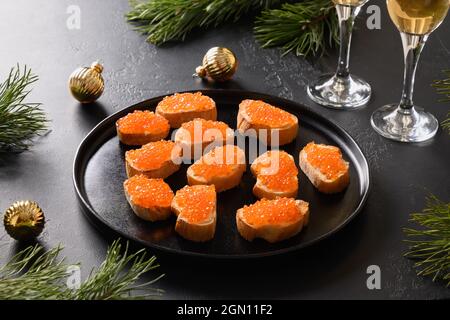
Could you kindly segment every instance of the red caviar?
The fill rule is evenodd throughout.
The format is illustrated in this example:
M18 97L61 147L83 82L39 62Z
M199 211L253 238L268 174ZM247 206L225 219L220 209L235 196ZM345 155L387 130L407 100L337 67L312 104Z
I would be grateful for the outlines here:
M229 127L225 122L216 121L201 119L196 119L182 124L181 128L189 132L190 137L192 142L197 141L204 141L202 140L213 141L218 139L225 140L227 136L227 131L231 129Z
M287 153L283 151L268 151L267 153L259 157L256 165L254 168L254 172L259 180L270 189L280 191L289 191L298 188L298 178L297 180L298 170L291 156Z
M124 134L161 134L166 132L168 133L170 129L169 122L163 117L153 112L147 110L143 111L137 110L132 113L128 114L117 121L117 126L118 130Z
M240 103L246 106L246 112L252 123L273 128L278 128L285 127L291 125L296 122L296 117L288 112L281 109L273 106L260 100L245 100Z
M239 147L232 145L224 145L226 146L216 147L201 158L190 167L194 174L198 176L201 176L208 180L208 179L219 176L226 176L230 174L235 170L237 166L241 165L245 165L245 163L239 163L244 160L243 151Z
M177 93L171 96L167 96L158 104L158 108L165 112L193 111L202 111L211 109L215 108L215 103L210 97L202 95L201 91L194 93Z
M127 179L124 183L124 187L126 191L130 196L131 200L136 204L142 207L147 208L158 206L161 207L170 207L174 194L169 185L165 183L162 179L150 179L143 175L137 175Z
M302 213L295 199L291 198L279 198L272 200L262 199L251 205L245 206L243 208L243 215L247 223L255 226L280 224L287 223L291 223L298 220L302 217Z
M199 223L207 221L211 218L211 211L215 209L216 205L216 196L215 187L211 185L196 185L194 186L186 186L176 192L174 200L180 209L182 218L188 222L193 223Z
M317 169L329 179L332 179L337 177L343 173L348 169L347 163L343 160L341 150L337 147L318 144L311 142L304 149L307 155L308 162Z
M144 171L152 170L160 168L165 162L170 161L174 161L176 157L180 157L181 150L175 143L171 141L161 140L162 141L152 142L147 144L143 146L139 149L127 151L125 155L127 161L131 164L137 169Z

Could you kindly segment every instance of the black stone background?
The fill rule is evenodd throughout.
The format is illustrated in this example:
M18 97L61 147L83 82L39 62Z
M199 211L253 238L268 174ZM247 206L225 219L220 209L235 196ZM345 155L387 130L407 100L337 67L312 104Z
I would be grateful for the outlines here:
M83 215L78 205L72 185L72 162L77 146L86 134L104 117L124 107L150 97L178 91L205 88L209 85L190 77L207 49L217 45L230 47L239 56L240 68L233 81L221 86L268 93L302 103L342 125L358 142L369 160L372 176L372 190L366 207L354 221L333 238L298 253L269 259L241 262L191 259L150 251L158 256L162 271L167 275L156 285L166 291L164 299L249 298L312 299L319 298L418 299L450 298L449 290L442 285L415 275L412 262L402 257L407 247L403 241L402 227L408 225L408 214L423 209L426 194L431 192L447 202L450 197L449 178L450 136L441 130L431 142L420 145L401 144L385 140L370 128L369 116L378 106L399 100L403 70L401 42L397 31L387 16L384 1L369 1L382 7L382 30L367 30L364 13L358 21L352 51L352 71L370 81L375 94L366 108L352 112L340 112L315 106L306 96L305 85L324 71L333 71L336 64L336 52L312 62L291 54L281 57L278 49L261 49L255 41L251 29L251 18L212 30L194 32L185 43L174 43L158 48L148 43L125 22L124 15L128 9L128 1L95 0L3 0L0 4L0 33L2 44L0 51L0 74L2 79L16 62L30 66L41 78L34 87L30 100L42 102L51 120L51 133L37 140L34 148L29 152L3 157L0 167L0 210L5 210L14 200L31 199L38 201L45 211L48 220L46 228L39 240L48 248L62 242L68 262L82 262L82 274L85 278L92 268L99 265L111 240L98 232ZM425 107L442 121L449 110L449 104L437 103L438 97L430 84L432 80L441 77L441 70L450 68L450 18L431 37L422 57L416 83L416 103ZM77 66L89 64L99 58L105 66L106 91L96 105L82 107L70 95L67 88L68 76ZM373 264L380 265L382 290L368 290L366 286L366 268ZM22 248L1 229L0 234L0 255L3 260ZM78 5L81 10L81 30L68 30L66 25L68 5Z

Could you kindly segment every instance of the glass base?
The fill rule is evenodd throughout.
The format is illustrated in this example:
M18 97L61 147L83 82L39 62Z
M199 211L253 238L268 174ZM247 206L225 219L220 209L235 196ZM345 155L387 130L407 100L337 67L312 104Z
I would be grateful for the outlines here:
M310 98L315 102L326 107L338 109L355 109L364 106L370 100L371 94L371 88L369 84L360 78L352 75L346 78L344 78L329 74L321 76L317 81L309 85L307 91Z
M371 125L379 134L389 139L402 142L422 142L433 138L437 132L439 127L439 121L431 114L418 107L414 107L408 110L400 109L397 104L392 104L381 107L372 114L371 119Z

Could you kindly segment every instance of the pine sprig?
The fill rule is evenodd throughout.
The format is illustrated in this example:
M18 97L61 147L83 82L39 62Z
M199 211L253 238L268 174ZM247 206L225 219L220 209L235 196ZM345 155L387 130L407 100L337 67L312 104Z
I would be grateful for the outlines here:
M444 120L441 125L443 129L447 131L450 135L450 113L447 114L447 119Z
M410 246L409 250L406 254L407 257L419 260L414 264L418 270L418 275L428 276L432 276L434 281L441 278L449 287L450 283L450 203L444 203L434 196L430 196L427 200L427 207L420 213L415 213L411 215L411 221L419 225L419 229L405 228L404 231L408 239L406 241Z
M161 278L161 276L149 282L140 285L136 284L140 276L158 267L156 263L156 257L147 258L144 248L133 254L129 254L127 244L123 254L121 251L121 247L120 243L116 241L108 250L106 259L96 272L92 273L88 279L81 285L80 289L75 292L74 299L81 300L92 300L129 299L143 299L154 296L160 295L161 290L150 290L149 286ZM131 294L141 291L146 288L145 293L133 295Z
M56 261L62 247L57 247L43 253L43 248L38 246L33 246L25 249L17 254L4 266L0 270L0 300L9 299L13 300L18 299L27 299L31 300L38 299L63 299L67 298L67 291L64 287L64 281L59 281L67 277L66 268L62 261Z
M97 271L93 271L87 280L81 284L79 289L69 289L66 284L68 266L63 259L58 258L62 248L59 246L46 252L38 245L29 247L18 253L6 264L0 268L0 300L9 299L26 299L30 300L39 299L101 300L116 299L144 299L160 295L162 291L149 287L162 276L143 284L136 284L142 275L158 267L155 257L147 258L144 249L130 255L127 244L123 253L120 241L115 241L109 248L105 260Z
M445 102L449 102L450 100L450 70L444 70L443 72L447 78L440 80L435 80L433 84L433 88L434 86L439 94L443 95L443 98L439 101Z
M45 130L47 125L47 121L45 113L40 108L41 104L37 103L28 103L24 101L30 92L29 87L38 80L37 76L31 73L31 70L25 66L23 70L18 66L12 69L4 82L0 84L0 152L7 152L11 151L18 152L26 150L30 147L32 138L36 135L42 134Z
M237 21L245 14L251 11L258 11L262 9L268 8L280 2L280 0L146 0L145 2L134 0L130 1L132 9L126 16L127 20L137 24L137 30L148 36L147 41L157 45L173 40L184 40L188 33L198 27L215 27L226 21Z
M450 70L444 70L443 72L446 76L447 78L440 80L435 80L433 84L433 88L434 86L439 94L443 95L443 98L439 101L442 102L450 102ZM450 113L448 113L447 118L441 124L443 129L446 130L450 135Z
M328 0L308 0L292 4L287 3L282 5L281 9L272 9L264 10L260 16L256 19L254 30L256 39L261 43L262 47L270 47L281 46L285 53L293 51L298 55L302 55L306 56L320 54L324 52L327 45L331 47L339 43L339 26L333 3Z

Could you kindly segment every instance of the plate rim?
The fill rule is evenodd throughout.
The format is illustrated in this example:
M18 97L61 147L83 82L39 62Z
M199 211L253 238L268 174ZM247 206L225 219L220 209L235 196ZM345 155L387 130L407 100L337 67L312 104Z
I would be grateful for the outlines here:
M166 96L174 94L175 92L149 98L138 102L121 109L109 115L92 128L81 141L76 150L72 167L72 180L77 198L82 207L81 208L84 214L95 227L103 232L111 232L117 234L123 238L137 243L147 248L155 249L166 253L185 256L205 258L226 259L237 259L235 260L261 258L281 255L294 252L314 245L336 234L348 225L363 209L367 201L371 188L371 170L368 162L366 156L357 142L343 127L301 103L266 93L245 90L233 89L200 89L196 90L177 91L177 93L186 93L201 92L206 95L210 94L223 95L229 94L242 95L252 95L262 97L259 99L275 99L290 105L297 105L311 113L322 121L328 126L334 127L342 135L353 143L362 157L366 178L366 185L363 191L363 194L357 208L341 223L335 228L310 241L284 248L266 252L242 254L214 254L195 252L169 248L154 243L150 244L144 241L131 236L110 226L108 222L101 216L96 211L85 198L81 189L77 176L82 174L76 169L80 169L83 157L80 151L86 147L87 142L93 134L118 114L127 110L136 108L143 104L157 100L161 100ZM99 221L103 226L99 226L93 220ZM80 180L85 180L80 177Z

